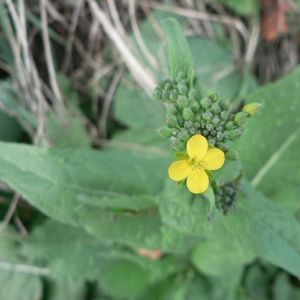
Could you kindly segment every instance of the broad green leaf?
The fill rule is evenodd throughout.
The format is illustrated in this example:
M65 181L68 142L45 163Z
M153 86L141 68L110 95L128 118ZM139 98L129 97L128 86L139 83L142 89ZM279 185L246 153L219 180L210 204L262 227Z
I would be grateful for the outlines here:
M240 140L233 146L238 149L245 168L246 175L253 185L258 187L266 196L280 204L284 208L293 213L300 208L299 197L300 175L299 171L300 167L299 153L298 149L300 145L300 132L299 128L300 122L300 103L299 99L300 87L299 79L300 77L300 68L298 67L289 75L275 83L261 88L254 92L246 99L247 103L256 102L260 102L264 105L261 112L247 120L245 133Z
M17 144L1 143L0 152L0 178L17 191L33 205L54 219L77 226L83 227L91 233L105 239L122 241L140 247L160 248L160 217L155 211L156 202L155 197L163 188L167 168L169 164L167 157L141 151L117 150L103 151L54 149L47 149ZM130 197L134 198L132 203Z
M300 242L296 237L300 235L300 225L291 215L282 210L276 205L252 188L250 184L245 181L242 186L247 196L240 199L239 202L238 211L227 216L223 216L219 221L213 222L209 222L206 217L209 204L200 196L195 196L188 192L185 186L175 187L171 183L166 185L166 189L161 196L161 202L160 211L163 222L168 224L185 233L197 235L204 238L218 240L220 244L226 243L230 239L231 243L250 257L252 253L269 261L285 269L298 277L300 273Z
M0 287L1 285L0 294L0 299L18 300L22 299L23 300L42 299L43 292L41 279L38 276L21 273L10 271L0 271Z

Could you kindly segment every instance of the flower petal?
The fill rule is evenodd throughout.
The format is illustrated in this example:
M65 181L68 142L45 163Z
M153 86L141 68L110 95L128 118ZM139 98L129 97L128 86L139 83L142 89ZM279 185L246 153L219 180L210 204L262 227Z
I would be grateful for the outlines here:
M209 180L207 175L204 171L200 171L197 169L196 169L192 171L188 177L187 182L187 186L190 191L195 194L204 193L202 192L206 191L209 185Z
M205 163L205 169L211 170L215 170L221 168L223 165L225 161L225 157L224 152L219 149L215 148L208 150L204 157L201 160L201 162Z
M208 143L206 138L203 136L199 134L193 136L188 140L187 145L187 152L190 158L195 158L199 160L201 160L207 151L208 147Z
M183 180L184 179L190 174L192 170L192 166L190 162L187 160L181 160L173 163L171 165L168 170L169 176L172 180L179 181Z

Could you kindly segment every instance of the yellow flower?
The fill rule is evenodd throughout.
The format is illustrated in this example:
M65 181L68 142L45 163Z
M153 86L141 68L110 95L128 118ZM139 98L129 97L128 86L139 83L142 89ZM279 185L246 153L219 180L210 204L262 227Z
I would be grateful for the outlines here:
M199 134L193 136L188 140L187 145L187 154L181 156L185 159L183 159L172 163L168 170L170 178L175 181L181 181L187 178L187 186L190 191L195 194L203 193L208 188L209 184L209 179L206 170L216 170L222 167L225 160L225 156L223 152L219 149L215 148L208 150L208 143L205 137Z

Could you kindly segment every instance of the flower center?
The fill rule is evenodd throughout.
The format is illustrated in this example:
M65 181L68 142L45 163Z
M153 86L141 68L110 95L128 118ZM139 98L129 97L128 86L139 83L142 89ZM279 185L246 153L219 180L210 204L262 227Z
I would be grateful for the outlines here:
M190 157L189 161L191 162L192 166L192 170L198 169L199 173L200 172L203 170L205 170L205 169L207 165L208 164L200 160L194 159L196 158L192 159Z

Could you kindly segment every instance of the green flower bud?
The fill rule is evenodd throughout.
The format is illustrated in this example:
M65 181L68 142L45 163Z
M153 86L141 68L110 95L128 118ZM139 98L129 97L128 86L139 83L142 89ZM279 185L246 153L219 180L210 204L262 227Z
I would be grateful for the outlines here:
M222 110L228 111L230 107L230 101L228 99L224 99L220 101L219 106L220 106Z
M169 100L170 92L165 90L163 90L162 93L162 100Z
M177 126L178 125L176 116L171 114L172 115L167 115L166 118L166 122L168 127L173 128Z
M183 119L187 121L190 120L191 122L192 118L193 120L194 114L190 107L187 107L183 109L183 114L182 112L183 118Z
M195 122L194 125L196 129L200 128L200 122Z
M228 141L229 141L230 137L229 139L229 133L228 132L224 132L223 135L222 142L225 143Z
M172 101L176 101L178 97L178 96L177 92L171 91L169 95L169 99Z
M206 124L206 128L209 132L210 131L214 130L214 126L212 124L208 124L207 126Z
M179 94L184 95L186 95L188 91L188 88L186 84L180 83L177 87Z
M191 88L188 93L188 97L190 100L194 100L196 95L196 89L195 88Z
M201 108L202 107L205 109L207 109L211 107L212 103L211 99L206 97L207 98L202 98L200 101Z
M192 127L193 126L193 122L189 121L185 121L184 124L184 128L188 129Z
M213 115L210 111L206 111L206 112L202 114L202 118L205 120L209 121L213 116Z
M210 99L211 99L212 102L214 102L218 101L218 95L217 91L213 88L209 90L208 90L206 94L206 96Z
M192 127L188 129L188 132L190 136L197 134L196 133L196 128L194 127Z
M179 96L178 101L177 99L177 104L179 108L183 110L184 108L189 106L189 104L190 100L185 96Z
M209 133L210 132L206 129L205 129L203 130L202 131L202 135L207 136Z
M255 114L261 110L262 106L262 105L263 104L259 103L254 102L254 103L247 104L247 105L243 107L242 112L248 113L250 116L254 116Z
M232 141L236 140L240 138L242 134L242 131L240 130L234 130L230 132L229 135L230 140Z
M234 123L238 126L240 126L244 124L247 118L248 114L248 113L243 112L239 112L235 115L234 119Z
M220 118L222 121L226 121L228 117L228 115L229 115L227 111L222 111L220 114Z
M233 149L229 149L225 154L225 159L234 161L239 160L240 157L238 151L237 151Z
M233 128L234 122L232 121L227 121L224 126L225 130L229 131L230 130Z
M201 120L201 115L197 114L194 116L194 121L196 122L200 122Z
M210 138L209 140L208 138L208 143L213 146L214 146L216 142L215 138Z
M210 109L211 112L215 115L219 114L221 111L221 109L219 105L215 103L215 105L214 103Z
M169 82L167 82L164 87L165 90L170 91L172 88L172 84Z
M186 150L185 149L185 147L186 143L178 140L177 139L173 141L172 142L172 146L175 150L180 151Z
M190 104L190 106L193 112L196 113L199 111L200 107L199 103L195 101L192 101Z
M216 134L217 140L222 141L224 134L221 132L217 132L217 136Z
M221 120L220 119L217 115L216 115L212 118L211 123L212 124L215 126L219 124Z
M168 115L172 114L175 115L179 112L178 111L175 105L171 104L167 106L166 110Z
M177 119L178 124L181 128L182 127L184 126L184 122L185 122L183 118L180 116L178 116Z
M193 85L194 79L196 75L195 69L192 67L188 70L187 77L187 79L190 86L191 88Z
M217 130L215 131L222 132L223 134L224 130L224 126L220 125L218 125L215 129Z
M162 126L158 128L157 127L156 131L161 137L165 138L169 138L173 135L172 131L173 130L166 126Z
M217 135L217 131L214 129L209 133L214 137Z
M162 100L162 91L161 89L157 87L157 88L154 89L153 93L153 97L158 100Z
M218 148L224 152L227 152L229 150L229 146L228 146L224 144L220 144Z
M188 142L186 141L188 140L190 136L186 130L181 130L181 131L177 133L177 137L180 141L184 142Z

